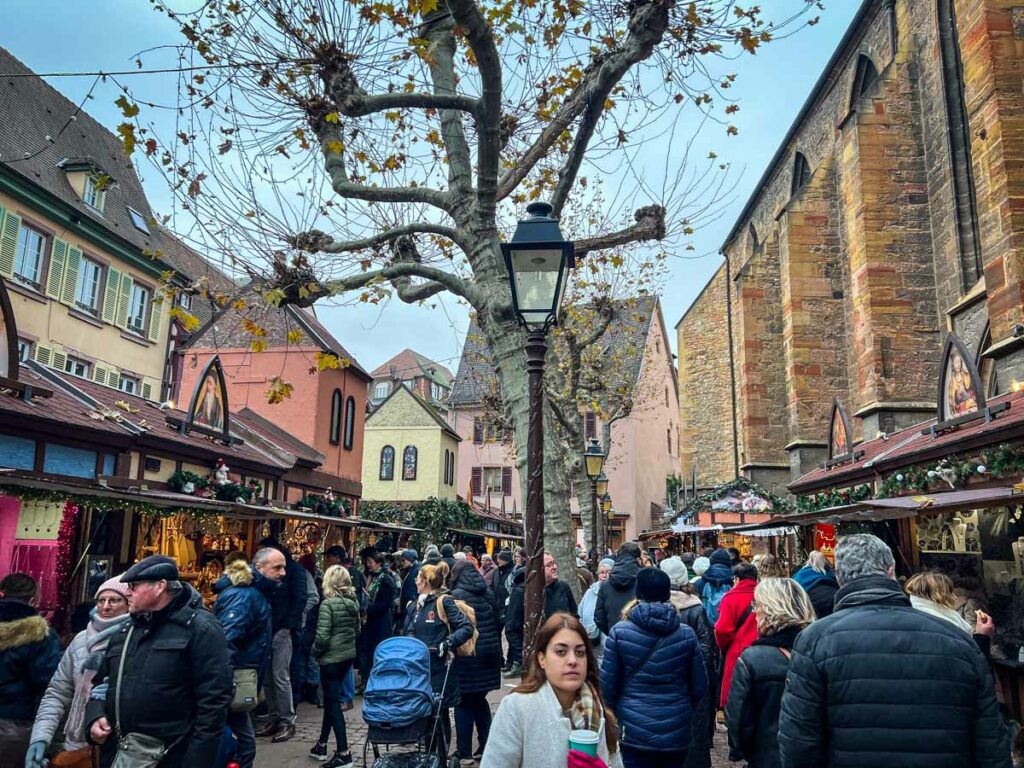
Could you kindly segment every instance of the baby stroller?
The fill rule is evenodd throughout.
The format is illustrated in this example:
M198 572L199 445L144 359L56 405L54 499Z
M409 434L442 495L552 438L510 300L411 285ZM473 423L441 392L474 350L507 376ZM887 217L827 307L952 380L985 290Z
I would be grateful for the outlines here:
M376 650L372 670L364 692L362 714L369 730L363 751L363 765L367 768L458 768L458 756L448 757L449 746L440 722L441 705L452 664L447 664L441 694L432 691L430 668L430 649L420 640L412 637L398 636L382 641ZM381 755L381 746L388 752L391 746L416 746L415 751ZM374 757L372 765L366 760L370 749Z

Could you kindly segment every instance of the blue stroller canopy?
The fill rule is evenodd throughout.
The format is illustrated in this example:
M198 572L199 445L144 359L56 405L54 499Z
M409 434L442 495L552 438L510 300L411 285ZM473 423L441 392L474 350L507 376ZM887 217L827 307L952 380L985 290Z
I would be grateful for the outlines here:
M413 637L399 636L383 640L376 649L373 666L364 692L362 714L366 723L372 726L403 727L432 714L433 691L431 686L430 653L425 643Z

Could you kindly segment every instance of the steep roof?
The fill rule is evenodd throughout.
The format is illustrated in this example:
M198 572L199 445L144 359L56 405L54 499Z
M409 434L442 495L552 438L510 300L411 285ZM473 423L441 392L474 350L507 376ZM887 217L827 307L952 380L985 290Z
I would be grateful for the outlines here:
M366 419L365 425L367 429L374 427L373 421L375 417L380 421L382 412L386 414L387 405L395 398L401 396L403 392L409 397L446 433L458 442L462 441L461 437L455 432L445 420L440 417L434 409L415 393L403 386L398 386L391 393Z
M625 379L637 379L642 369L646 340L659 302L656 296L646 295L617 302L616 317L598 342L603 348L620 350L624 353L621 363ZM485 393L493 384L495 380L489 349L483 334L474 318L468 330L459 366L448 402L450 406L475 405L482 401Z
M194 349L247 348L253 340L251 333L243 326L243 319L248 318L261 327L267 333L261 339L271 348L314 346L324 352L330 352L342 359L350 361L349 369L369 381L373 379L358 362L318 319L312 309L304 309L290 305L282 309L267 307L260 298L254 284L250 283L237 290L233 297L246 302L247 308L243 310L235 310L229 306L219 311L187 341L185 348ZM299 331L304 339L297 344L289 341L288 334L292 331Z
M391 378L391 370L395 369L395 378L400 379L412 378L416 376L424 376L450 390L454 376L448 368L412 350L407 348L373 370L370 375L375 379Z

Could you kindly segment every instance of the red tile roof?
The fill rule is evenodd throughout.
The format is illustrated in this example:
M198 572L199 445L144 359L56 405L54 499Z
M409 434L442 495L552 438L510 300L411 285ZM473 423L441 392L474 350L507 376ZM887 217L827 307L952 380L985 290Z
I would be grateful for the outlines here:
M882 438L880 437L856 446L855 451L865 452L857 461L826 469L818 467L787 486L793 493L806 493L822 488L854 483L874 476L878 473L968 450L974 450L1002 441L1024 437L1024 391L1008 394L989 400L987 404L990 408L1003 403L1009 403L1009 409L997 414L988 422L981 418L936 435L921 432L936 424L935 417Z

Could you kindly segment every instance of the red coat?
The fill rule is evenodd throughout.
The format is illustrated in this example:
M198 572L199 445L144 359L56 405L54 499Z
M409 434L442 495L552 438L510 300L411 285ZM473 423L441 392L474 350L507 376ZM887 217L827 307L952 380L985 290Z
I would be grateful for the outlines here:
M752 603L757 582L753 579L745 579L740 581L723 596L719 608L719 617L715 627L716 642L725 656L721 692L721 708L725 708L734 667L742 651L751 645L758 637L756 621L753 611L750 612L742 626L737 626L742 615Z

